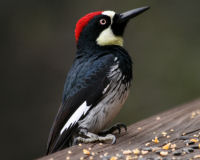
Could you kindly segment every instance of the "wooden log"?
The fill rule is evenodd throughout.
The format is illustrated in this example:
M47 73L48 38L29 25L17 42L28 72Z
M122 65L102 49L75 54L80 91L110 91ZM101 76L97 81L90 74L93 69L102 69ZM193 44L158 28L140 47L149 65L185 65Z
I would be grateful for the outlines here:
M150 158L152 159L178 159L182 160L189 159L193 158L200 159L199 139L200 137L200 100L193 101L194 102L180 106L160 114L153 116L149 118L136 123L129 126L126 134L123 130L121 135L117 135L117 140L116 144L112 145L108 143L106 144L98 143L77 145L63 150L47 156L41 158L38 160L62 160L71 159L75 160L84 159L110 159L114 160L115 158L120 159L129 159L133 158L143 160ZM138 149L141 152L137 154L132 153L134 149ZM85 148L88 154L84 154L83 151Z

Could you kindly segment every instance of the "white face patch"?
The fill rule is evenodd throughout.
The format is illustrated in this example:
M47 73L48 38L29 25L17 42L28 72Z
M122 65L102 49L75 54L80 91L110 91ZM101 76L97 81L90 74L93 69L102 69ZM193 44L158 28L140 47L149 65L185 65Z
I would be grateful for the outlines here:
M120 36L118 36L114 35L113 30L112 32L111 26L113 22L113 18L115 14L115 12L113 11L105 11L101 14L109 16L111 19L111 23L109 27L102 31L96 41L97 41L97 44L101 46L110 45L116 45L123 46L123 38Z

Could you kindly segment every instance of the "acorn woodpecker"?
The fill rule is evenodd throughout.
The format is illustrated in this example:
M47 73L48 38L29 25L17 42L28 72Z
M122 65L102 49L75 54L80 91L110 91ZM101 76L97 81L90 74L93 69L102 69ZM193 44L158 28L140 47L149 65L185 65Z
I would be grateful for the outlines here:
M76 57L66 79L64 87L62 102L50 132L47 147L47 154L49 154L78 143L86 143L99 141L102 142L110 140L115 144L116 138L113 132L117 130L120 132L120 128L124 128L126 131L126 125L119 123L108 129L105 129L108 125L118 113L127 98L132 78L132 62L130 57L126 50L123 47L123 33L128 21L132 18L149 9L149 7L142 7L140 8L134 9L121 14L118 14L113 11L99 11L90 13L81 18L76 24L75 35L77 50Z

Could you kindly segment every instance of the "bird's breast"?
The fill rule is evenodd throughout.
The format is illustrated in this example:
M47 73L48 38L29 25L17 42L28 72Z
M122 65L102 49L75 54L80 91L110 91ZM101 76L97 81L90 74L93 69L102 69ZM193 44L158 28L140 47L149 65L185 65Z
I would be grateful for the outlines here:
M95 106L91 109L89 113L84 119L79 122L80 126L86 128L91 132L96 133L100 132L103 129L114 119L119 112L128 96L130 83L129 85L128 81L126 84L123 80L125 77L121 71L118 64L116 64L111 67L109 73L108 71L107 76L110 82L105 88L103 91L103 97L101 101Z

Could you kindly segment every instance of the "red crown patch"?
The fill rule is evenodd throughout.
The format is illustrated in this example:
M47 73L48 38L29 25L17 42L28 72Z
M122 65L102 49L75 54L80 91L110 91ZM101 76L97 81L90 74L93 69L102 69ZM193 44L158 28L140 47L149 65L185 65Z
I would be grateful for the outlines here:
M89 22L92 18L96 16L101 14L103 12L101 11L96 11L98 12L93 12L86 15L80 19L78 21L76 25L75 32L75 37L77 43L79 38L79 37L83 29Z

